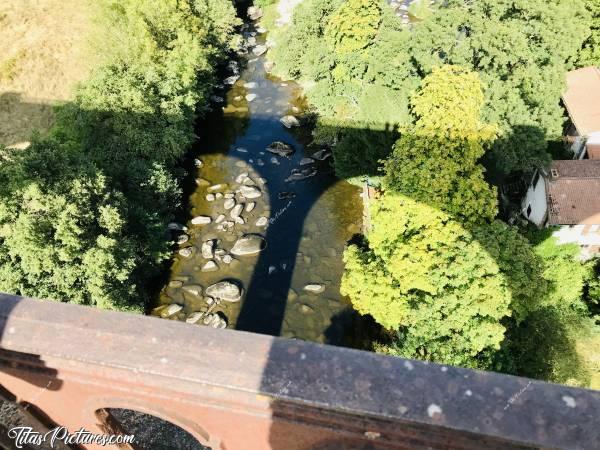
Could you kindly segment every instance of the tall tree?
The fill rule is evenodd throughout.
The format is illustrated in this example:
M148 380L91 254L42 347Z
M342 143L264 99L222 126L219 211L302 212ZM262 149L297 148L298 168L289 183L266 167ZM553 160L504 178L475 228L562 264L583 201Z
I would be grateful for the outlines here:
M592 18L590 35L584 43L579 55L577 62L577 65L581 67L592 66L600 66L600 0L585 0L586 7L590 13Z
M496 128L481 122L481 112L484 105L483 87L476 73L454 66L441 66L424 79L420 90L412 99L412 110L417 119L414 127L405 129L400 139L396 142L391 156L385 163L385 184L387 188L401 193L445 211L462 220L471 222L490 221L497 213L497 199L495 189L488 185L483 176L484 170L478 162L485 152L485 147L494 139Z
M493 353L500 348L505 332L504 319L513 315L519 319L523 319L545 287L539 278L539 267L528 246L527 241L514 230L499 222L486 226L468 229L438 209L403 196L387 194L374 205L372 213L372 230L364 245L350 245L343 257L347 267L342 282L342 293L349 296L355 308L362 314L369 314L387 329L399 331L400 336L395 346L385 350L406 357L417 358L471 367L491 367Z

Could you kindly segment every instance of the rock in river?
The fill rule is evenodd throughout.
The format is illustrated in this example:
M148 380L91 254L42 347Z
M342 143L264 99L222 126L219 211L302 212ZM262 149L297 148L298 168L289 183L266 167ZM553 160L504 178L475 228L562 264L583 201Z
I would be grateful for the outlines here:
M198 322L204 315L204 313L202 312L193 312L195 313L191 313L186 319L186 322L189 323L193 324Z
M280 119L280 122L287 128L296 127L294 126L299 126L300 124L298 120L295 116L290 115L286 115Z
M236 82L239 78L240 77L236 75L232 75L224 79L224 83L228 85L232 85L236 83Z
M331 156L332 152L331 151L326 149L322 149L313 154L313 157L319 160L324 160Z
M212 261L208 261L201 269L202 272L213 272L219 270L219 268L217 264L214 261L210 260Z
M268 221L267 217L262 216L257 220L255 225L259 227L263 227L267 225Z
M208 240L203 243L201 247L201 253L203 258L208 259L212 259L214 255L214 241L212 240Z
M206 295L214 298L229 302L236 302L240 300L242 292L239 286L229 281L225 281L225 280L209 286L206 290Z
M234 199L226 199L224 203L224 207L227 211L228 210L232 208L236 205L236 203Z
M177 231L186 231L187 229L188 228L183 225L178 223L173 222L169 223L167 228L170 230Z
M266 150L277 155L289 158L295 151L292 145L281 141L275 141L265 148Z
M260 197L262 194L259 188L252 186L246 185L242 185L240 188L240 193L246 198L251 199Z
M247 14L250 20L256 20L262 17L263 13L262 9L258 7L254 6L250 6L247 11Z
M241 184L247 177L248 179L249 173L247 172L242 172L236 177L235 182Z
M235 219L240 216L241 212L243 211L244 205L242 204L238 204L231 210L230 215L233 219Z
M186 234L182 234L177 237L177 241L176 241L178 245L180 245L184 244L189 240L189 236Z
M183 306L176 304L170 304L166 310L166 315L169 317L177 313L183 309Z
M207 188L208 193L209 192L213 192L220 191L226 188L227 186L227 184L216 184Z
M191 222L194 225L203 225L210 224L212 220L211 217L207 216L197 216L192 219Z
M185 258L187 258L191 257L193 252L193 248L191 247L185 247L187 248L183 248L178 251L179 255Z
M311 166L301 170L297 169L292 169L292 173L289 177L285 179L286 182L290 182L303 180L310 177L315 176L317 172L316 168Z
M315 293L316 294L321 293L325 290L325 286L321 284L313 283L304 286L304 290L311 293Z
M266 242L262 236L254 234L248 234L238 239L231 250L231 254L239 256L244 255L250 255L258 253L263 250L266 246Z
M256 99L257 97L257 95L253 93L249 94L248 93L245 97L248 102L250 102Z
M192 285L186 285L182 287L182 290L187 293L193 295L199 298L202 294L202 286L194 284L190 284Z
M260 56L264 54L267 50L268 49L266 45L258 45L252 49L252 53L256 56Z

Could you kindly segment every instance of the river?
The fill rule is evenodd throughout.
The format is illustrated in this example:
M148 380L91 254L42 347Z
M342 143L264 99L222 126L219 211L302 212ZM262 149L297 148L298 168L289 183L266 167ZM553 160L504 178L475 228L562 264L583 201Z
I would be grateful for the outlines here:
M311 146L311 128L305 125L288 128L279 120L288 114L301 120L307 108L301 89L295 82L276 79L269 74L266 53L257 57L252 50L265 44L266 34L257 32L253 25L247 25L244 35L250 51L236 62L231 62L226 77L239 77L235 84L214 95L215 111L199 123L199 138L193 150L189 169L195 182L185 213L185 229L172 235L181 242L173 259L167 284L160 293L159 305L152 314L170 319L268 334L334 344L339 344L351 322L348 312L350 304L339 292L343 267L342 254L347 241L362 230L362 209L360 189L334 177L330 150ZM266 245L259 253L251 255L230 254L237 240L249 234L262 236ZM209 287L224 280L242 289L241 301L215 300ZM278 141L291 145L295 152L289 157L276 155L266 150L268 146ZM193 225L192 219L199 216L210 217L211 224ZM225 209L233 203L243 205L239 220L231 217L242 207ZM257 198L244 198L240 189L248 196L261 195ZM312 285L316 292L307 291L306 285ZM255 203L251 212L246 209L249 203ZM207 242L212 242L214 246L210 251Z

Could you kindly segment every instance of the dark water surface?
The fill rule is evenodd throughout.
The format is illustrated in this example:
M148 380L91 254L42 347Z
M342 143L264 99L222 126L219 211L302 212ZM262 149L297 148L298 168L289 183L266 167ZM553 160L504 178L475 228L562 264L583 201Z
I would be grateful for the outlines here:
M186 233L191 238L178 248L193 247L193 256L185 257L175 253L168 284L160 293L160 306L152 314L184 321L197 311L219 312L230 328L336 344L340 342L348 322L343 311L349 309L349 302L338 293L343 269L342 254L346 242L361 229L362 205L358 188L334 177L331 158L304 165L300 161L323 149L309 145L312 131L303 126L287 129L280 121L281 117L289 114L301 118L305 105L300 87L296 83L273 78L265 71L266 55L255 57L250 47L249 55L240 57L241 77L223 96L225 102L216 104L215 109L223 109L222 113L214 114L200 125L201 135L192 155L202 161L202 168L191 167L199 181L189 199L189 213ZM233 280L244 289L241 301L233 303L222 301L211 309L205 296L190 293L186 286L200 285L203 289L222 280ZM235 194L236 203L257 203L251 212L242 212L243 224L236 223L231 230L222 231L214 220L223 213L230 222L230 211L224 208L224 196L208 202L209 185L228 184L212 193ZM267 246L259 255L238 256L228 265L223 260L239 237L250 232L264 236ZM245 171L263 193L258 199L240 199L236 178ZM203 242L217 238L220 255L214 259L220 270L203 273L202 268L209 260L202 257L201 250ZM291 144L297 151L289 158L274 155L265 148L275 140ZM306 169L315 166L317 175L298 181L286 181L294 169ZM210 216L213 223L206 225L192 225L191 218L201 215ZM317 294L308 292L303 288L308 284L322 284L325 290ZM267 226L257 226L256 222L261 216L269 220ZM256 33L257 44L264 43L265 36ZM183 309L173 313L178 307L167 308L173 304L181 305ZM251 101L245 100L250 93L257 97Z

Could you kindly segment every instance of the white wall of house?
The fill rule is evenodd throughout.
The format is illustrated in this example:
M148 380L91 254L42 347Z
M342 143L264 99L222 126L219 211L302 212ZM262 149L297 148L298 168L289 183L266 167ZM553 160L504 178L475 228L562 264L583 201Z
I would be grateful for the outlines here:
M583 246L600 246L600 225L588 225L586 233L584 234L585 225L564 225L552 234L559 240L557 241L561 244L574 243Z
M547 216L547 207L546 184L543 176L538 172L536 172L531 181L525 197L522 203L522 214L530 221L539 227L543 226L545 224Z

